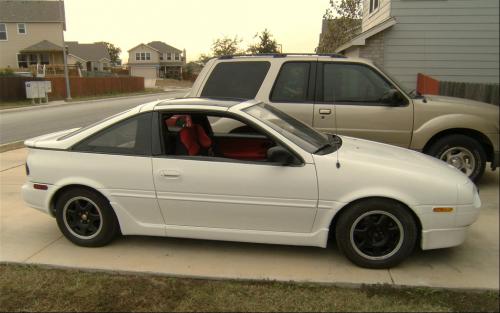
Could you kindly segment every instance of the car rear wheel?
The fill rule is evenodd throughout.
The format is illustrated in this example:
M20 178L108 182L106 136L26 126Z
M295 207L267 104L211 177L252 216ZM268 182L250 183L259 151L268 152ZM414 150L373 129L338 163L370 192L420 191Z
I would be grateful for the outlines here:
M481 144L476 140L468 136L458 134L443 137L431 145L427 151L428 154L437 158L457 168L470 178L471 180L476 181L483 175L486 165L486 154Z
M414 249L417 239L417 228L414 220L406 207L397 202L386 199L367 199L355 203L345 209L336 224L335 231L337 244L342 253L351 261L359 266L369 268L389 268L395 266L407 257Z
M108 201L102 196L94 191L83 188L74 188L63 193L56 201L56 217L57 223L61 231L67 239L80 246L93 247L104 246L114 239L119 233L119 227L117 219Z

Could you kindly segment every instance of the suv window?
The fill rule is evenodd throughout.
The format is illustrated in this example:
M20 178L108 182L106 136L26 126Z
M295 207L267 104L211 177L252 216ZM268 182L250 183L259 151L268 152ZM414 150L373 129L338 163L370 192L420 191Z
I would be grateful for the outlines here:
M284 64L283 65L277 79L271 95L270 100L276 102L303 102L307 101L307 97L309 84L310 62L289 62Z
M216 65L203 89L201 96L203 97L226 98L234 98L251 99L255 98L270 67L270 63L266 61L250 61L248 62L223 62Z
M150 155L151 145L151 123L152 113L148 112L143 114L138 115L117 123L93 135L74 146L73 150L79 151L108 153L134 155Z
M325 102L332 102L341 104L380 105L380 100L384 94L392 88L391 84L372 69L367 66L359 64L344 63L324 63L323 90L323 98Z

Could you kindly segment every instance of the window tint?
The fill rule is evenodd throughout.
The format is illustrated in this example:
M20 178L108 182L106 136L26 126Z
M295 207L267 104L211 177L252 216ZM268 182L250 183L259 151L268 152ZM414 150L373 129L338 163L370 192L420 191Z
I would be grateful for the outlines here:
M202 97L229 98L233 98L254 99L270 67L270 62L224 62L216 65L205 86L201 94Z
M152 113L145 113L120 122L97 133L86 139L75 146L73 150L80 151L110 153L140 155L149 155L151 148L151 121Z
M329 102L353 104L358 103L364 105L380 105L380 100L385 93L393 87L381 76L372 69L363 65L353 64L328 63L324 65L323 96L324 102Z
M285 63L282 67L272 92L271 99L273 101L288 102L303 102L307 100L307 96L309 81L310 63L289 62L291 63Z

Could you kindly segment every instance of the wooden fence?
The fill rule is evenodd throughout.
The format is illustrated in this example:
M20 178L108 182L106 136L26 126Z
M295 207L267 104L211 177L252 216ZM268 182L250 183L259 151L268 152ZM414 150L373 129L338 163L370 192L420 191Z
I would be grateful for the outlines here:
M429 76L419 73L417 80L417 91L421 94L439 95L462 98L474 100L493 104L498 106L500 101L500 95L499 97L500 88L500 84L489 84L473 83L461 82L439 81Z
M72 97L89 97L110 94L138 92L144 91L144 78L140 77L70 77L70 85ZM64 77L47 77L43 79L39 79L27 77L0 77L0 101L17 101L26 99L24 81L43 80L50 80L52 83L52 92L48 95L50 100L66 99L66 86Z

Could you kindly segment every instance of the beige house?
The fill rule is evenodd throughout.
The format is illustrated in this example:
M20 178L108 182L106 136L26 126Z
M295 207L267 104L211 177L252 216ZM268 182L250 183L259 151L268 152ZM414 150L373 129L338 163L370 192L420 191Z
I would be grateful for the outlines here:
M60 1L22 1L0 0L0 68L24 69L39 64L63 64L63 32L65 28L64 2Z
M129 55L128 64L132 76L139 76L147 79L166 78L174 78L178 79L182 77L182 66L186 64L186 51L182 51L163 42L158 41L154 41L147 44L142 43L133 48L128 51Z
M88 72L93 71L108 71L110 67L111 63L111 59L109 53L105 44L101 42L95 43L88 43L84 44L73 41L68 41L64 43L68 49L68 57L67 59L68 65L78 65L80 69Z

